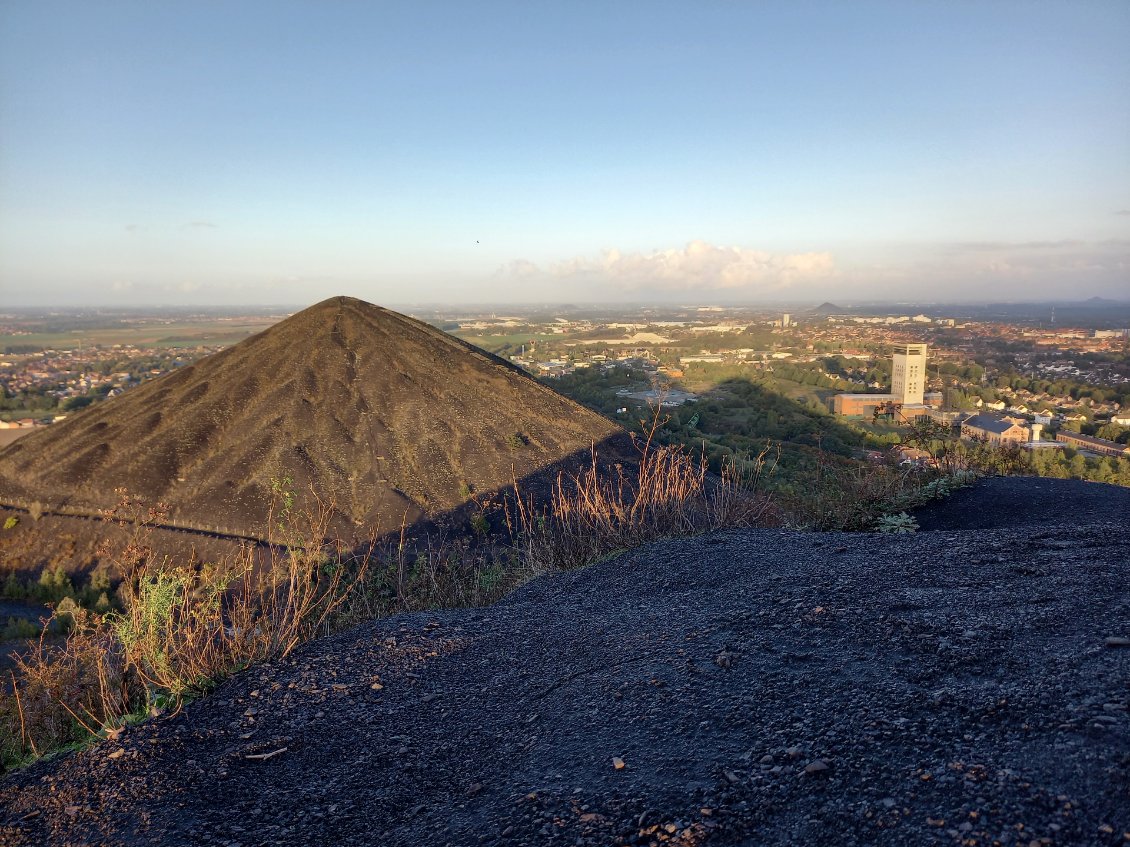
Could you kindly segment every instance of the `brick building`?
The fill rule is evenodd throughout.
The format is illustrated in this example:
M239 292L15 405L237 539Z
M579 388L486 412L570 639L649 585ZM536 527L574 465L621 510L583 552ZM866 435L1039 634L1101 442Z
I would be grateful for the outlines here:
M1130 446L1099 438L1078 433L1060 430L1056 435L1056 440L1072 448L1086 451L1097 454L1122 458L1130 458Z
M1031 433L1028 427L1020 424L1013 420L1003 419L984 414L979 414L971 417L962 422L960 434L962 438L982 440L992 444L1023 443L1030 441Z

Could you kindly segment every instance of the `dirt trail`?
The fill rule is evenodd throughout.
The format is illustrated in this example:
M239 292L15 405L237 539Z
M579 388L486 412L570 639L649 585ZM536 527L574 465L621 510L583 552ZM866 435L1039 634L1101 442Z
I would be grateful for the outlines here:
M1130 826L1130 649L1116 639L1130 637L1130 531L1125 520L1063 528L1049 511L1040 523L1007 529L922 532L908 537L743 530L648 546L591 568L537 581L490 609L399 616L308 645L286 662L254 669L178 715L133 728L114 741L10 776L0 783L0 844L370 844L374 845L849 844L1124 845ZM1123 490L1094 486L1090 503L1100 511L1127 501Z

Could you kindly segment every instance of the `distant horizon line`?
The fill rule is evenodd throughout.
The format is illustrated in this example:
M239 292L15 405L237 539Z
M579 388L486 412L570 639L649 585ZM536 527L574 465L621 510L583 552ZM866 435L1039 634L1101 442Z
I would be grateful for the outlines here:
M480 301L457 303L435 301L393 302L366 301L389 309L416 308L442 309L563 308L577 309L588 308L641 307L666 308L746 308L751 309L818 308L826 303L844 309L881 306L896 307L1023 306L1086 305L1096 303L1107 303L1130 306L1130 298L1123 299L1095 296L1082 299L1064 299L912 300L856 300L837 303L827 300L738 302L734 301L663 301L643 300L597 301L564 300L556 301ZM194 309L253 310L295 309L300 310L333 297L346 296L361 300L366 299L349 295L333 295L305 303L293 302L258 303L140 304L25 304L0 307L0 313L33 310L72 311L98 310L127 312L132 311L161 310L190 311Z

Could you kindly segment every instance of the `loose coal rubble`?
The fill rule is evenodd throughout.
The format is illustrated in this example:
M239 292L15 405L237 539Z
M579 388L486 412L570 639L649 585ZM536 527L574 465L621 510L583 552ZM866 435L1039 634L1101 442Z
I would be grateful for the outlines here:
M30 767L0 782L0 844L316 845L320 844L427 845L1122 845L1130 843L1130 649L1130 491L1093 485L1088 492L1101 523L1046 507L1043 519L1008 528L932 531L900 536L740 530L650 545L587 569L537 580L492 608L399 615L305 646L284 662L253 668L179 713L127 729L115 740ZM973 505L1003 492L991 481L965 495ZM1008 480L1007 493L1024 495L1024 481Z

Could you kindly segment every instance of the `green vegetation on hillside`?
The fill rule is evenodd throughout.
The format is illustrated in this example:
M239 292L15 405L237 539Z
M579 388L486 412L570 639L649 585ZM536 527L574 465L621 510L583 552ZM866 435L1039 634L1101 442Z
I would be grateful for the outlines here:
M1130 487L1130 459L1124 458L1088 456L1071 449L1043 449L1032 451L1027 458L1026 470L1037 476L1064 479L1075 479L1113 484Z
M888 446L898 441L898 428L881 424L850 422L835 417L828 411L827 398L836 390L845 390L840 382L813 368L774 364L772 372L741 365L695 364L690 366L678 384L700 392L696 400L663 410L663 423L656 436L667 443L676 443L704 451L713 469L718 469L725 458L758 453L769 444L780 445L780 462L767 484L776 489L793 489L799 485L794 475L804 476L822 463L852 464L864 449ZM552 386L573 399L636 429L649 418L648 406L637 401L629 403L615 392L622 389L645 386L647 377L642 371L619 367L610 369L585 369L552 381ZM629 405L629 415L615 415L615 409Z
M0 586L0 598L55 605L68 598L76 605L100 612L110 610L112 603L111 578L104 570L91 573L83 587L76 587L74 580L61 564L49 569L44 569L37 578L22 578L14 571L9 572Z
M857 390L841 378L862 367L855 361L830 356L817 362L800 364L773 363L771 372L745 364L691 364L678 385L700 392L697 400L665 409L658 439L703 450L713 468L719 468L725 458L759 453L768 444L779 445L780 455L776 470L767 480L768 487L786 494L812 489L814 477L829 466L860 470L868 466L860 461L863 450L884 450L896 444L920 446L941 458L991 471L1093 481L1130 486L1130 459L1089 456L1071 449L1007 450L961 441L944 426L927 439L915 438L906 426L879 420L851 420L834 417L828 410L828 401L836 391ZM637 430L648 415L646 405L617 396L617 390L646 388L649 376L639 368L584 369L552 381L551 385L572 398ZM1120 443L1130 443L1130 428L1108 423L1068 422L1066 428ZM971 379L980 378L981 367L943 364L941 372ZM1093 391L1080 385L1036 383L1035 388L1071 391L1081 396ZM951 408L970 408L969 395L947 390ZM871 382L890 378L868 368L866 378ZM985 399L996 399L996 389L985 388ZM615 415L616 408L631 406L628 415Z

